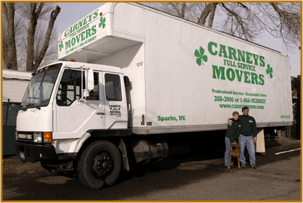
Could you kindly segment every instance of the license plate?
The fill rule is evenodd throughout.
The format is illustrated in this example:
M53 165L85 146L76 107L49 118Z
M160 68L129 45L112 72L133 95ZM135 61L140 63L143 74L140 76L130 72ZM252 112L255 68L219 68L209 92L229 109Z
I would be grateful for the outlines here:
M25 157L24 152L20 152L20 158L23 160L25 160Z

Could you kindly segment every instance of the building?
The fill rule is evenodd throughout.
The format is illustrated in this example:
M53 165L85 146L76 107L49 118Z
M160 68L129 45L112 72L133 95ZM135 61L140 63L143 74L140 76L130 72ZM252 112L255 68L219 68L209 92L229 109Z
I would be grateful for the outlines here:
M3 105L2 109L3 111L3 120L2 118L3 126L3 155L7 155L14 154L14 146L16 122L16 117L21 104L22 98L32 76L31 72L27 72L12 70L3 70L2 75L2 91L3 95L2 99Z

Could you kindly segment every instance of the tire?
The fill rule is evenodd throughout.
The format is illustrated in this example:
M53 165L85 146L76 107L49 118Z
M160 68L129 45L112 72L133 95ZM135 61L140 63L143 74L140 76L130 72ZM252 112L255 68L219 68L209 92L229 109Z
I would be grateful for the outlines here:
M101 188L105 185L109 186L114 184L118 177L119 177L122 165L121 155L119 149L112 143L108 141L97 141L92 143L88 146L86 148L81 155L78 164L78 177L83 184L87 187L97 190Z

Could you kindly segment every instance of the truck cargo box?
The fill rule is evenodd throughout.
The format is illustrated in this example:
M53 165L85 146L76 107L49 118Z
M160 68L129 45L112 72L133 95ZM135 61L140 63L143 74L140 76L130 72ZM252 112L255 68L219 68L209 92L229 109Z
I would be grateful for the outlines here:
M286 126L293 123L289 56L265 47L165 13L140 4L126 3L107 3L93 11L60 34L58 47L59 59L64 60L74 59L78 62L100 64L119 67L125 75L129 77L131 84L127 89L129 112L129 126L135 134L149 134L200 131L217 130L226 129L227 119L231 117L233 111L238 111L241 115L241 108L247 105L250 109L250 114L257 120L257 127Z

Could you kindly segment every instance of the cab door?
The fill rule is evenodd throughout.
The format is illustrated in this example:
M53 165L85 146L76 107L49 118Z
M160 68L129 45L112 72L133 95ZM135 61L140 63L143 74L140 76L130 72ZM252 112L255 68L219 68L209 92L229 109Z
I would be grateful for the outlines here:
M128 123L128 119L127 102L125 90L124 79L122 74L106 72L104 72L103 75L104 86L105 90L104 93L105 103L106 125L106 129L127 129Z
M103 91L102 78L102 72L94 72L94 89L90 92L89 97L85 98L84 100L80 100L82 93L81 89L85 88L85 77L81 77L81 70L65 69L56 95L55 126L56 134L60 135L60 138L77 137L81 137L87 130L96 129L105 129L105 122L104 99L102 100ZM81 83L84 86L81 88Z

